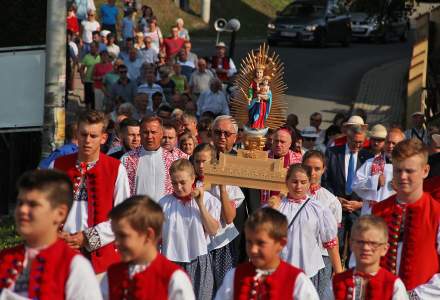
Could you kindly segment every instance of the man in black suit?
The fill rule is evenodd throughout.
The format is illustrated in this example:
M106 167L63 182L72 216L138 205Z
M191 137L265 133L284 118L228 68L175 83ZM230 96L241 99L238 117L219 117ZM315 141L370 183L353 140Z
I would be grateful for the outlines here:
M362 200L352 190L352 184L358 168L368 159L373 156L370 152L362 148L364 142L366 137L366 125L361 126L351 126L347 131L347 144L341 146L337 146L329 148L326 153L327 167L322 180L322 185L336 196L341 203L343 212L342 222L342 226L339 231L339 239L341 256L344 261L348 256L348 246L349 234L352 225L359 216L362 205Z
M440 176L440 134L436 133L431 135L429 143L430 154L429 156L428 163L430 166L430 171L428 177L429 178L437 176Z

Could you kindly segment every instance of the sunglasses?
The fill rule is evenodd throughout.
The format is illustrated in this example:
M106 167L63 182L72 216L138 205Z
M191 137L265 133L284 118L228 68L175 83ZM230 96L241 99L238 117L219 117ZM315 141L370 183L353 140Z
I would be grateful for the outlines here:
M127 72L127 70L122 70L118 72L121 74L126 74Z
M216 129L213 131L216 136L220 137L224 135L227 139L228 138L235 134L235 133L230 132L226 131L218 130L220 129Z

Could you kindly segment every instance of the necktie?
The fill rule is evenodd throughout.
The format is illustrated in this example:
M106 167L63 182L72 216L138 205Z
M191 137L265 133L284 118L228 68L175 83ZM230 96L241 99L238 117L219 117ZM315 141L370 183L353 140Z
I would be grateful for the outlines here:
M355 166L354 159L354 155L351 151L349 161L348 170L346 183L345 190L346 195L351 195L352 193L352 185L355 173Z

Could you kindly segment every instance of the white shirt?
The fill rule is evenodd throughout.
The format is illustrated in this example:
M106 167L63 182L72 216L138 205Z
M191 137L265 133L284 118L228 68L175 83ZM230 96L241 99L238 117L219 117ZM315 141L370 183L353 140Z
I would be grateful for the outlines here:
M195 299L193 288L190 280L188 276L184 271L180 270L173 271L173 273L168 284L168 300L191 300ZM101 283L101 290L104 300L110 299L109 291L108 276L106 272ZM136 274L148 269L148 265L146 266L140 265L136 265L129 269L134 271L129 274L131 278Z
M165 164L163 160L163 150L161 147L155 151L148 151L142 148L136 173L135 185L136 187L136 195L147 195L157 202L165 195L165 183L166 173Z
M158 59L158 53L155 49L151 48L143 48L143 49L139 51L139 55L143 63L148 63L152 64L156 62Z
M337 224L341 224L342 220L342 208L341 204L337 198L330 192L326 189L322 187L317 190L315 195L312 195L312 199L317 201L328 208L329 208L333 215L337 223ZM324 256L328 256L328 251L322 246L322 242L320 240L320 246L322 255Z
M63 227L63 231L70 233L74 233L81 232L89 228L88 223L88 202L84 201L73 201L72 206ZM114 206L120 204L130 196L130 189L126 170L122 164L118 167L118 173L114 188L113 199ZM102 247L114 241L114 235L112 230L110 221L108 220L94 226L94 232L98 234L99 240L98 244ZM54 162L48 167L53 169ZM97 249L88 249L92 251Z
M229 115L230 112L226 96L223 91L220 90L214 94L211 90L207 90L200 95L197 102L197 113L200 117L205 111L210 111L217 115Z
M320 244L330 242L335 240L337 236L337 223L331 212L328 208L317 201L311 199L303 208L293 224L288 228L288 241L281 253L281 258L285 261L303 270L308 277L312 277L317 274L319 270L325 267L322 256ZM298 203L290 202L285 196L281 202L278 210L286 216L289 224L295 216L298 211L305 202Z
M98 300L102 299L101 293L99 287L95 274L89 261L81 255L79 254L74 256L71 262L69 275L65 287L65 300ZM14 292L14 284L8 289L3 289L0 295L0 300L18 300L29 299L28 296L27 290L22 292ZM30 249L26 248L24 267L26 269L28 262L27 256Z
M120 47L118 45L114 44L110 45L107 45L107 50L109 54L113 54L115 58L119 57L120 51Z
M215 77L211 71L207 69L203 72L201 72L198 70L194 71L191 75L189 82L190 87L191 87L193 92L199 94L201 93L209 90L209 83L211 79Z
M81 24L83 28L82 38L84 43L88 43L88 44L92 43L93 39L92 34L94 31L99 31L100 27L100 25L96 20L91 22L87 20L85 20L81 22Z
M295 282L295 286L293 292L292 299L307 300L319 300L319 297L312 283L308 277L304 273L300 273L297 277ZM235 267L226 273L224 280L215 297L215 300L230 300L234 299L234 285Z
M194 199L185 204L171 194L166 196L158 201L163 210L165 217L162 236L163 237L162 252L168 259L174 262L181 262L188 263L194 260L198 257L208 253L207 236L205 233L198 205ZM220 202L208 192L204 192L203 202L208 211L215 220L220 220L221 206Z
M386 199L395 194L395 191L393 190L391 185L393 177L393 168L392 164L385 164L384 169L385 185L378 189L378 185L380 174L371 175L371 169L374 159L375 158L370 158L357 170L355 178L353 182L352 189L358 196L362 198L363 202L363 206L361 211L361 215L371 214L371 202L379 202Z
M347 181L348 171L349 163L350 159L350 155L351 153L349 148L347 144L345 147L344 167L345 171L345 181ZM354 152L356 153L353 153L354 159L354 167L356 173L357 160L358 158L358 152Z
M225 246L234 240L239 234L233 222L227 224L221 219L220 223L220 227L218 233L214 236L208 236L208 250L211 251L215 249L219 249ZM239 207L243 202L245 198L243 193L239 187L226 185L226 191L228 194L230 200L235 207ZM220 203L221 208L220 191L218 185L214 185L209 191Z

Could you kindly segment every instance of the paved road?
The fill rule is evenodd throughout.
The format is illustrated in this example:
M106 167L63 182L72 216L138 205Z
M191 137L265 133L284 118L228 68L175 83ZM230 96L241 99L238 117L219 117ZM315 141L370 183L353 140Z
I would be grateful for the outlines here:
M387 44L354 43L348 48L343 48L336 45L322 49L309 47L281 46L273 48L280 56L285 65L286 82L288 86L287 99L289 106L289 112L297 113L300 119L300 128L307 125L308 116L315 111L324 111L324 120L329 122L336 112L349 109L356 98L361 80L364 74L370 70L381 65L410 57L411 51L411 43L395 43ZM259 43L255 41L238 41L235 60L237 65L242 58L251 48L258 48ZM194 51L203 55L213 54L208 51L215 42L194 42ZM329 123L325 121L324 126Z

